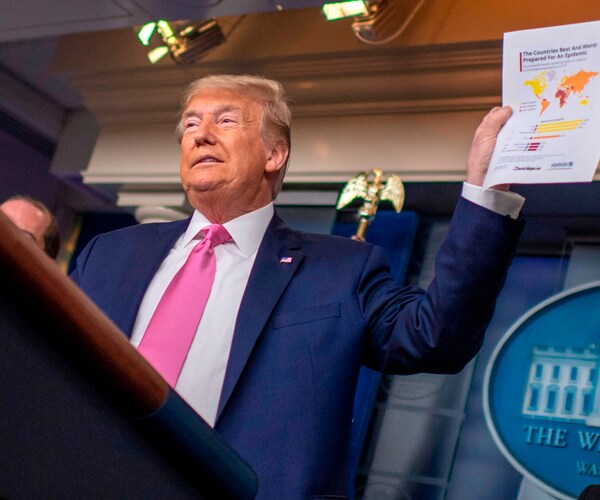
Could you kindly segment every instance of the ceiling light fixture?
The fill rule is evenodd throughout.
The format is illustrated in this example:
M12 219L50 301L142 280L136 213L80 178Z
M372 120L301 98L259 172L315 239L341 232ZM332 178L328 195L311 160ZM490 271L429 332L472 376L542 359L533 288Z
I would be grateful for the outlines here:
M365 0L357 2L350 1L334 3L327 3L323 5L323 13L328 21L340 19L347 17L354 17L354 21L351 26L354 35L362 42L374 45L379 45L388 43L402 34L424 4L426 0L380 0ZM357 11L351 9L354 4L362 4L362 6L356 5Z
M160 46L151 50L147 55L147 57L151 64L155 64L159 61L169 53L169 48L166 46Z
M220 26L216 20L209 20L197 25L189 25L182 28L179 32L176 44L171 45L171 53L173 58L176 62L184 64L191 63L197 60L207 51L225 42L225 37Z
M148 23L142 26L139 30L137 35L139 40L142 45L147 46L149 45L152 36L156 30L157 23L153 22L152 23Z
M325 3L322 7L323 13L328 22L348 17L367 16L369 12L368 6L366 0L347 0L342 2Z
M153 65L169 54L174 61L181 64L187 64L195 62L208 50L225 42L225 37L217 21L213 20L202 21L198 24L191 24L187 22L176 22L172 23L163 20L145 25L138 30L137 37L143 46L150 46L151 40L155 32L160 35L161 44L153 48L146 56Z

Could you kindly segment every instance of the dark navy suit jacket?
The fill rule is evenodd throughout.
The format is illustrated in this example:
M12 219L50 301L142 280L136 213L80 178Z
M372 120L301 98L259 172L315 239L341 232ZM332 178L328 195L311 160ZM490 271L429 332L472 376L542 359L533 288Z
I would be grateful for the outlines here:
M426 292L416 287L401 287L390 278L381 248L343 238L303 233L289 229L275 214L262 241L239 310L215 428L257 472L259 479L259 498L279 499L340 498L348 494L348 465L353 397L360 365L391 373L410 374L418 372L457 373L478 352L522 228L522 222L501 216L461 198L436 262L436 277ZM130 336L138 309L149 282L178 237L185 231L188 221L174 223L139 225L96 237L81 254L72 278L126 334Z

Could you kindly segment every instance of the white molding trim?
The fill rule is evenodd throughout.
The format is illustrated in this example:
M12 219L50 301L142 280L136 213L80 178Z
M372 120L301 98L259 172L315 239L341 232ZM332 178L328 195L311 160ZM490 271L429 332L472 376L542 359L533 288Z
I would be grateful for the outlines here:
M100 71L63 71L81 92L88 108L94 112L101 124L146 123L175 123L182 89L189 81L213 72L254 73L263 74L281 81L291 99L290 105L295 116L334 116L371 113L406 113L478 110L497 105L501 100L501 46L497 41L477 44L461 44L389 49L377 52L337 53L297 57L291 60L280 58L208 62L185 68L175 65L155 67L113 68Z

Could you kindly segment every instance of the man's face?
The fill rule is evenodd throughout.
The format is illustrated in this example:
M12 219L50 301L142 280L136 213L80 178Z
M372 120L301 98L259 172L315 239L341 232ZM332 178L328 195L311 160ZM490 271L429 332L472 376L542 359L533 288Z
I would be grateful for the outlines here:
M0 205L0 210L20 229L29 236L43 249L45 248L44 234L50 222L48 215L34 206L30 203L24 200L9 200Z
M183 135L181 145L180 174L183 186L193 207L200 209L208 203L217 203L229 209L231 218L264 206L272 200L272 184L282 164L278 147L272 148L262 142L261 129L262 104L240 93L222 89L205 89L196 94L182 115Z

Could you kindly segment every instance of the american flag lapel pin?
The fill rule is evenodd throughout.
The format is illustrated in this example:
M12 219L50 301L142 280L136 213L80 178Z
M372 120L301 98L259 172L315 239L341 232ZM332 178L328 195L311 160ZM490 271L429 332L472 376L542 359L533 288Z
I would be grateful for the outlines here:
M279 263L282 264L291 264L293 259L291 259L293 258L288 256L286 257L281 257Z

